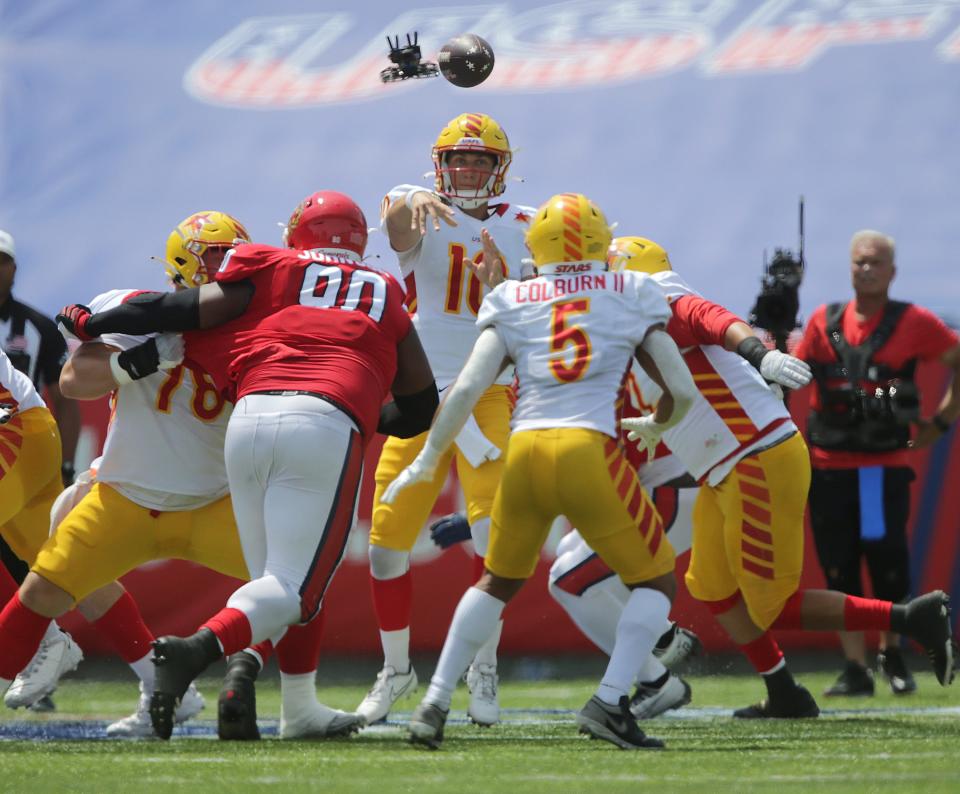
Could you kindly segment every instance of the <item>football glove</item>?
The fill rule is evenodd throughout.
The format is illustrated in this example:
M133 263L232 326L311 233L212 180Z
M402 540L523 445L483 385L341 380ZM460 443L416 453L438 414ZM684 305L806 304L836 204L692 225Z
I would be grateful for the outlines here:
M621 427L629 431L627 437L629 441L636 441L641 452L646 450L649 458L653 459L663 431L661 427L654 419L653 415L638 417L630 417L621 419Z
M812 377L812 372L808 364L803 360L777 350L769 350L762 359L759 369L760 373L766 380L774 382L790 389L797 389L808 384Z
M434 543L441 549L446 549L467 540L471 539L471 529L464 513L456 513L445 516L430 526L430 536Z
M381 502L388 505L393 503L402 490L417 483L432 480L436 472L437 460L425 456L423 451L388 485L381 497Z
M17 406L12 403L0 403L0 425L4 425L14 417L17 412Z
M74 338L80 341L91 341L94 337L85 332L86 323L92 315L89 307L79 304L71 304L62 308L56 317L58 327L65 338Z

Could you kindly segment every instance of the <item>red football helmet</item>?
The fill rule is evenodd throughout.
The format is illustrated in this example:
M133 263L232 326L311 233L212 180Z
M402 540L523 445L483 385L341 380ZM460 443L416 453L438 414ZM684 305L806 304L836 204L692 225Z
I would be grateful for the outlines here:
M347 195L334 191L319 191L304 199L292 213L284 235L285 244L290 248L302 250L323 249L332 253L348 253L360 258L364 255L368 234L367 222L361 208Z

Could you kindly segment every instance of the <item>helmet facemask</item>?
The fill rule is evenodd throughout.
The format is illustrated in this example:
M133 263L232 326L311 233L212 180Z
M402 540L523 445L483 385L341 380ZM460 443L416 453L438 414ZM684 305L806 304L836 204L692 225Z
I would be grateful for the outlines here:
M482 206L504 192L506 173L511 160L511 153L488 148L479 138L475 143L470 143L468 139L463 139L455 146L434 149L433 155L436 179L435 189L462 209L472 209ZM486 170L468 167L451 167L448 160L457 153L484 155L493 159L493 167L486 179L474 186L463 186L461 177L468 173L486 173Z

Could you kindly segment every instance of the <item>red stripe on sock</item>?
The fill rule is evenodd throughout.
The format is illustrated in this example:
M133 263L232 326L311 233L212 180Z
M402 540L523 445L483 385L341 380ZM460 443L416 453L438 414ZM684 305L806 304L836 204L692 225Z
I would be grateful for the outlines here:
M51 620L35 612L21 603L19 593L14 593L0 613L0 646L4 650L0 655L0 678L12 681L28 664L36 652Z
M804 591L798 590L791 595L784 604L780 614L770 628L780 630L803 630L802 612L803 596Z
M844 604L844 628L849 631L875 630L886 631L890 630L892 603L875 599L868 599L847 595Z
M222 646L224 655L228 656L245 649L250 645L252 638L252 631L247 615L238 609L226 607L203 624L200 628L208 628L214 633Z
M317 668L320 649L325 622L326 610L322 608L316 617L307 624L290 626L282 639L276 646L276 651L279 668L282 673L297 675L313 672Z
M783 654L770 632L765 632L762 636L747 644L739 646L741 650L751 663L757 672L762 674L771 671L783 658Z
M715 601L704 601L702 602L713 615L717 615L725 613L735 606L741 599L741 595L738 589L728 598Z
M119 656L129 664L141 659L149 653L155 636L145 624L136 602L128 592L124 592L115 604L99 619L92 623L99 633L109 639Z
M371 577L371 589L376 617L379 628L383 631L393 631L403 629L410 625L412 602L412 573L408 570L404 575L392 579L380 580Z

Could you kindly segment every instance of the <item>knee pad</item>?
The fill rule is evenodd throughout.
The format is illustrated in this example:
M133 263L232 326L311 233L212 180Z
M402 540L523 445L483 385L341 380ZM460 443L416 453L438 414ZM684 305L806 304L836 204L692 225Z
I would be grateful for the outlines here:
M478 520L470 526L472 540L474 544L475 552L478 556L485 557L487 553L489 543L490 525L490 516Z
M370 572L373 579L384 580L397 578L406 574L410 566L410 553L406 551L400 551L376 545L369 545Z

